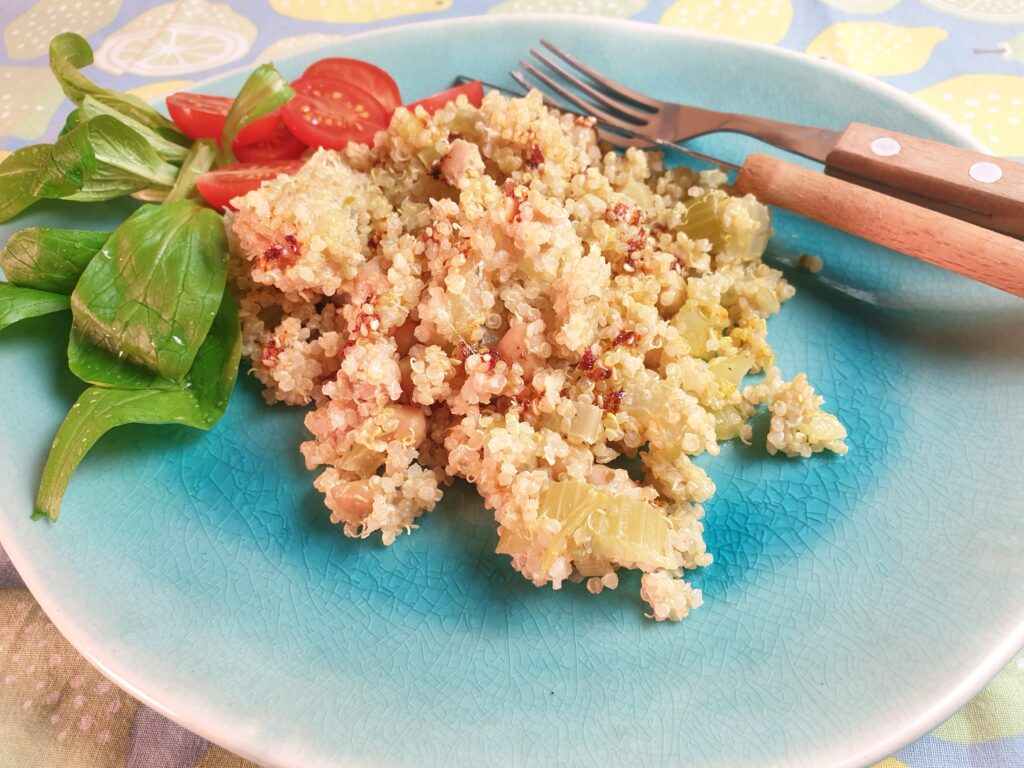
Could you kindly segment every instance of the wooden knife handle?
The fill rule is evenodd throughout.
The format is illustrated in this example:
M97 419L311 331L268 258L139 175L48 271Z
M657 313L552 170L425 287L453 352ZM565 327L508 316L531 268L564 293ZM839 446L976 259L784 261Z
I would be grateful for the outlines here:
M1015 237L1024 238L1024 164L885 129L853 122L840 135L835 147L826 157L826 173L950 214Z
M743 193L751 193L763 202L797 213L900 252L1024 298L1024 242L942 214L766 155L754 154L746 158L735 185Z

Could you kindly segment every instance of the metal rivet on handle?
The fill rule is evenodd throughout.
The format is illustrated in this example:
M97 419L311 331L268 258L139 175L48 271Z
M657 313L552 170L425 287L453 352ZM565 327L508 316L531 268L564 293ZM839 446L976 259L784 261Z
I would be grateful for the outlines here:
M898 141L890 137L881 137L872 141L870 145L871 152L877 156L884 157L896 156L901 150L901 146Z
M973 180L983 183L993 183L1002 178L1003 172L998 164L988 161L980 161L975 163L970 167L969 173Z

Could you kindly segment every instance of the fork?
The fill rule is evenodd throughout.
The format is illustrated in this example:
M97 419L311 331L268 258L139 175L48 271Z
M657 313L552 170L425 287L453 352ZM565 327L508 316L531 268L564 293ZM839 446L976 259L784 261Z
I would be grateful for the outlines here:
M742 194L752 194L763 202L783 208L937 266L1024 298L1024 242L964 220L763 154L751 154L739 166L699 153L655 135L646 135L642 124L624 122L603 108L597 110L558 82L526 62L519 63L540 82L572 104L576 110L544 92L545 103L558 109L591 115L597 122L596 129L601 137L618 146L665 145L737 173L733 186ZM528 90L535 87L521 72L511 72L513 79ZM622 92L638 104L643 95L627 89ZM617 87L610 79L591 70L593 75ZM570 82L583 82L573 76Z
M842 131L794 124L761 117L721 112L654 99L610 78L543 38L540 43L563 63L562 67L538 49L529 52L551 75L529 61L519 61L524 71L577 109L598 119L611 142L621 145L642 143L643 138L656 142L678 142L716 132L733 132L751 136L793 153L824 164L828 174L1018 238L1024 238L1024 166L1011 161L861 123L852 123ZM521 85L532 87L520 73L512 73Z

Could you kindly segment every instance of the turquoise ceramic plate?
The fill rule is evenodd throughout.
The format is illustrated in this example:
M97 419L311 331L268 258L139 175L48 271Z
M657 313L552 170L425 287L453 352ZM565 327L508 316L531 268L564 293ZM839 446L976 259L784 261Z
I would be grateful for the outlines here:
M1024 302L822 228L778 216L778 241L824 257L824 272L792 274L799 294L770 325L783 370L807 372L850 431L849 456L790 462L733 444L707 465L720 490L708 507L707 540L716 562L695 577L707 603L680 625L647 623L632 585L595 600L581 588L535 591L494 554L494 526L471 489L457 486L415 534L386 549L374 541L346 541L331 525L297 451L303 432L301 410L264 407L252 379L243 379L223 421L209 434L169 427L124 428L104 439L75 476L58 525L28 521L33 495L48 443L79 388L63 367L64 322L27 322L0 336L0 497L2 541L42 606L71 641L111 678L172 718L237 752L273 766L452 766L858 766L886 756L947 717L1005 663L1022 642L1024 611ZM644 26L554 17L427 24L373 33L282 64L291 76L323 54L374 60L393 73L409 98L444 88L458 72L498 81L542 33L616 76L658 96L837 128L852 118L964 144L964 137L897 91L800 55ZM40 219L108 226L117 212L79 206L35 212L5 230ZM753 144L719 137L701 145L735 160ZM208 84L211 91L234 93L241 74Z

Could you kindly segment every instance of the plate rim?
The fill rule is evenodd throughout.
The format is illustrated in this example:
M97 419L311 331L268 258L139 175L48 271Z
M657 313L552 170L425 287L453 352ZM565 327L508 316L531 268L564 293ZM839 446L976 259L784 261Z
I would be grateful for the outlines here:
M267 743L260 749L251 748L245 729L232 727L221 714L218 719L203 718L200 712L207 711L193 695L161 687L157 682L146 686L150 693L133 684L134 670L121 667L116 656L105 660L99 628L92 631L63 610L57 598L47 589L45 573L36 569L29 554L21 549L10 522L18 517L0 500L0 539L8 556L30 593L59 632L94 668L140 702L210 742L255 762L289 768ZM614 30L625 26L643 30L648 34L682 40L710 40L734 48L744 49L795 61L849 81L899 103L904 109L946 129L962 146L995 156L989 148L958 126L949 117L893 85L830 61L787 48L721 35L694 32L650 22L566 13L522 13L493 15L483 14L391 24L347 35L342 39L278 61L286 61L320 51L335 50L352 41L385 36L401 30L435 27L500 26L505 21L579 23L583 19L588 26ZM1024 612L1016 628L988 654L986 658L929 707L891 731L885 738L860 752L830 758L829 768L863 768L885 759L936 728L966 704L982 688L1024 647ZM255 58L249 62L192 83L189 90L201 90L235 74L252 70L256 62Z

